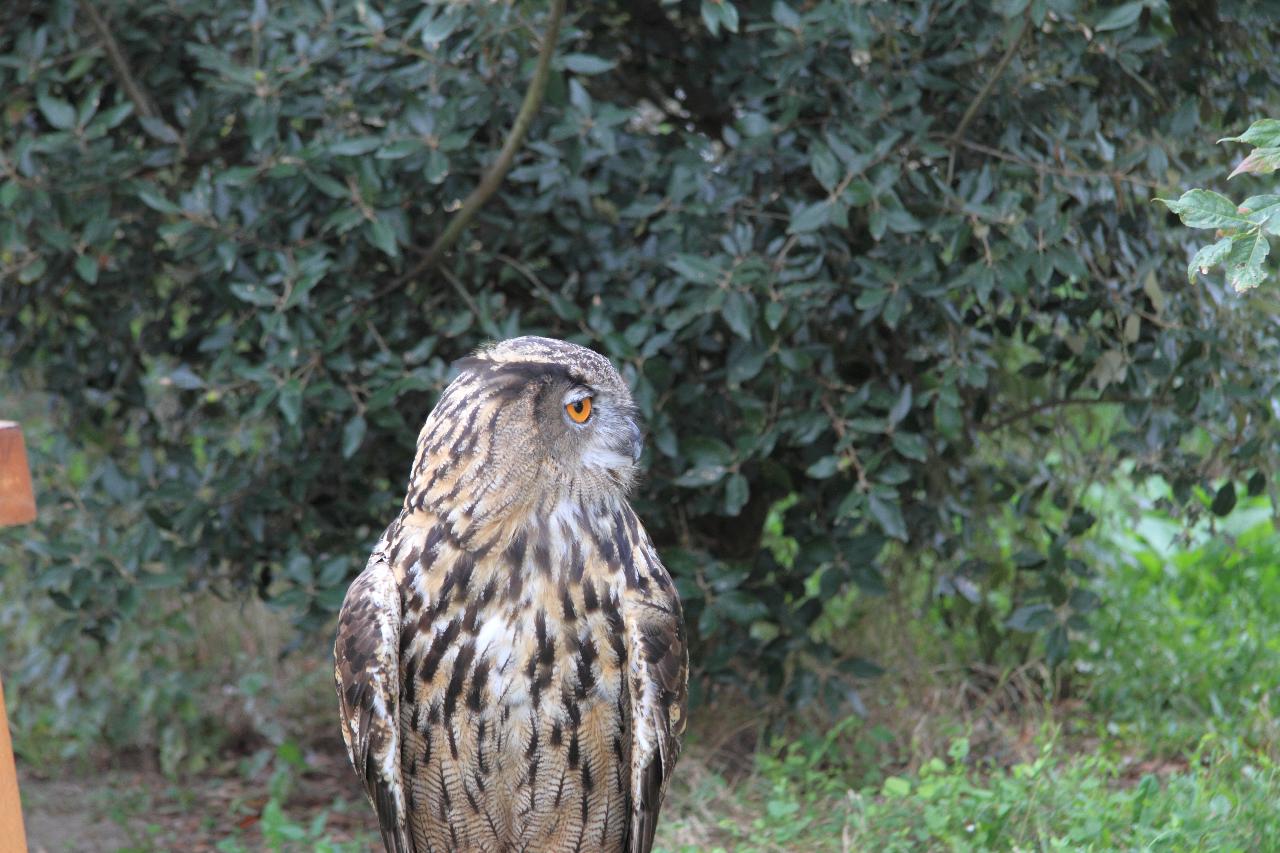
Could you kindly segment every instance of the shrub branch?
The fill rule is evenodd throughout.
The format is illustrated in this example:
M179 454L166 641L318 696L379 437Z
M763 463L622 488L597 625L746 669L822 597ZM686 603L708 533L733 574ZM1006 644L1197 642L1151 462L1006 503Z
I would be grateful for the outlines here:
M969 125L989 96L995 84L1003 75L1029 29L1031 19L1025 14L1022 24L1018 32L1009 45L993 72L975 98L969 105L951 138L953 147L948 165L947 184L951 182L953 175L955 155L955 145L961 141Z
M398 287L436 266L479 210L498 189L525 137L540 104L549 78L550 64L558 39L558 34L567 0L552 0L550 15L534 74L510 132L497 158L465 200L451 222L437 238L420 261L394 283Z
M119 82L134 105L139 115L145 118L160 117L145 89L132 74L128 61L106 20L94 5L93 0L80 0L79 5L85 13L101 40L109 62Z
M1005 428L1021 420L1053 409L1070 406L1121 405L1140 403L1155 405L1169 402L1162 397L1150 397L1135 395L1128 395L1105 398L1068 398L1047 400L1024 408L1002 418L988 425L980 425L982 432L994 432Z

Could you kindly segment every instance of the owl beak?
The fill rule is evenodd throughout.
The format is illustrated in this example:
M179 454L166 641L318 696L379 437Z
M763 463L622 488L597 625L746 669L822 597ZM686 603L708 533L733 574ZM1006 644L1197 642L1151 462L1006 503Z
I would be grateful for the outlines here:
M631 455L634 462L638 462L643 452L643 436L641 430L634 422L630 422L631 436Z

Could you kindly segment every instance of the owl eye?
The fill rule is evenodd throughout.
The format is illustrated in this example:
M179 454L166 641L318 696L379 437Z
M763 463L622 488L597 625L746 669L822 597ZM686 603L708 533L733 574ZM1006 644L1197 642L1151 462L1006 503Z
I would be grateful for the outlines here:
M575 423L582 424L586 422L590 417L592 409L592 398L588 396L566 405L565 409L570 419Z

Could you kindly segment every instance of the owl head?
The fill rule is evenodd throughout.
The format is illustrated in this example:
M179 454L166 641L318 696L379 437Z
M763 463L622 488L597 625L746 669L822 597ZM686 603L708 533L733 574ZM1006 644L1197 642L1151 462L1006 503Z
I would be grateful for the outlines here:
M582 346L549 338L526 336L498 342L457 363L458 374L446 389L423 428L408 503L470 517L517 509L533 500L624 498L635 478L643 443L636 408L627 386L608 359Z

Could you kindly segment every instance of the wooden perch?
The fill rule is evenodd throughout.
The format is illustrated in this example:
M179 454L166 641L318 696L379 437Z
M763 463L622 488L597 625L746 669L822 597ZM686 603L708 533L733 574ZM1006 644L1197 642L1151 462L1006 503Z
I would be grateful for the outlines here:
M0 421L0 526L29 523L35 519L36 511L29 470L21 431L17 424L9 421ZM0 848L15 853L23 853L27 850L16 773L4 703L3 688L0 684Z

